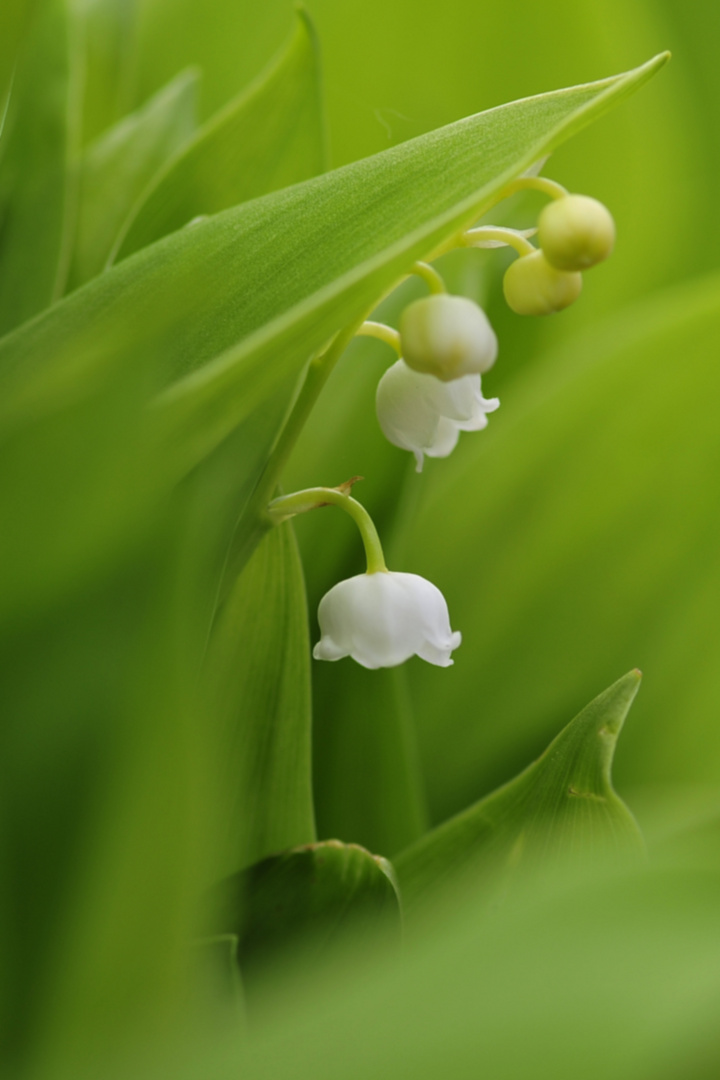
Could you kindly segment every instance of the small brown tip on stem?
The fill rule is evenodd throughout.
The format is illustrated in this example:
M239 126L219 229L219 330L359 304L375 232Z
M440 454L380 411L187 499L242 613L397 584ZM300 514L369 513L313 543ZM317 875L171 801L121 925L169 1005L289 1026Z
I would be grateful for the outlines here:
M344 495L349 493L357 482L364 480L363 476L355 475L357 476L352 477L339 485L334 489Z

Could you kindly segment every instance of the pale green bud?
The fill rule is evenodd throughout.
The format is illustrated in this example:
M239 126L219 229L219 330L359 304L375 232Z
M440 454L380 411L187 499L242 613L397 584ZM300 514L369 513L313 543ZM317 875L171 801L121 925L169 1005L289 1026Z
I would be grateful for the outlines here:
M572 194L554 200L544 207L538 222L538 240L547 260L556 269L566 271L579 271L587 269L606 259L612 252L615 240L615 227L613 219L607 208L596 199L582 195Z
M411 303L403 312L400 322L401 348L404 361L413 371L432 375L441 380L447 382L472 374L483 374L494 364L498 349L497 338L483 310L471 299L444 294L435 294Z
M573 303L580 294L582 287L582 275L577 272L570 273L557 270L549 264L542 251L538 250L515 260L505 273L503 285L505 298L512 310L521 315L546 315L559 311Z

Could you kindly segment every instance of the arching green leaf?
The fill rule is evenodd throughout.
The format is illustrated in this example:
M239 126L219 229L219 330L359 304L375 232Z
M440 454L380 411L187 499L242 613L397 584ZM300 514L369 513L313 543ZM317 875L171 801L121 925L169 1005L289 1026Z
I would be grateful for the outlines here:
M77 227L68 289L76 288L103 270L121 227L135 203L171 155L189 139L195 127L198 74L191 70L181 74L152 98L143 108L120 121L87 147L82 159Z
M475 219L504 182L646 81L666 59L662 56L625 75L515 103L467 119L359 163L230 210L156 244L127 260L0 345L0 366L4 384L23 368L23 382L49 368L57 379L69 378L58 356L73 357L72 378L78 378L78 352L87 361L103 340L103 364L122 354L142 355L169 375L202 365L242 338L244 342L174 392L172 409L179 423L191 422L199 443L188 455L193 459L223 438L237 420L239 377L245 387L249 367L261 381L275 382L300 367L310 354L344 324L357 317L404 274L415 258L431 253L457 229ZM117 346L112 339L122 329Z
M192 141L169 161L128 214L109 260L116 261L176 230L198 216L214 214L229 207L317 175L326 165L325 137L317 42L308 16L300 10L296 31L289 45L254 84L204 124Z
M138 57L138 38L146 0L76 0L82 17L82 32L84 44L84 82L82 136L85 145L93 142L130 113L141 110L147 101L162 91L162 79L146 97L136 100ZM167 84L174 80L178 73L189 64L180 64L168 75Z
M222 609L210 643L206 678L219 732L219 770L227 796L221 814L226 840L228 873L280 850L315 840L311 777L311 744L310 653L303 574L290 522L268 533L232 589Z
M349 937L354 941L363 932L371 936L391 925L398 936L401 926L400 901L393 868L386 860L357 845L329 840L300 847L266 859L222 883L220 895L228 928L238 937L238 957L242 974L250 978L289 952L300 950L311 971Z
M17 70L7 119L6 146L2 161L2 186L7 192L0 227L0 335L49 306L63 294L68 270L77 198L76 171L80 145L80 51L77 22L71 5L62 0L47 0L38 10Z
M544 861L559 851L571 850L585 858L590 850L642 850L642 842L635 820L612 788L610 772L617 738L639 686L640 673L633 670L593 700L552 742L543 755L517 778L426 835L395 859L404 899L409 905L420 902L459 872L514 866L527 853Z
M0 11L0 117L4 118L10 88L20 47L34 8L34 0L6 0ZM2 120L0 120L0 139L2 135Z
M423 783L404 668L369 672L350 659L336 663L314 663L313 670L314 746L313 751L317 817L320 835L338 835L391 857L422 835L427 826Z

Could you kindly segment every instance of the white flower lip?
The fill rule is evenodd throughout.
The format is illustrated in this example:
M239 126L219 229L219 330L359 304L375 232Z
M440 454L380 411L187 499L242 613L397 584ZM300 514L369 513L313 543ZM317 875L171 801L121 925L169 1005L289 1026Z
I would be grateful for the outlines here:
M415 574L386 571L359 575L336 584L320 601L318 616L322 636L312 652L315 659L335 661L349 656L368 669L397 666L415 654L435 666L446 667L453 665L451 654L461 643L461 633L452 631L446 602L440 590L430 582Z
M483 430L487 425L487 414L496 410L500 403L497 398L486 399L482 396L480 374L470 374L446 383L431 375L415 372L408 367L403 360L399 360L385 372L378 385L376 397L376 405L379 424L386 438L393 444L415 454L418 473L422 470L424 455L432 457L447 457L458 443L460 431Z

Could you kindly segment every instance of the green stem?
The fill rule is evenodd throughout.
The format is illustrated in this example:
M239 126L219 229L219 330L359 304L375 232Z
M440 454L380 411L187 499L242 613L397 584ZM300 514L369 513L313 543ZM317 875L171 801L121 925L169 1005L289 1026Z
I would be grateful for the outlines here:
M366 320L359 328L356 336L369 336L380 340L391 346L396 352L399 357L402 355L401 348L401 339L398 331L382 323Z
M336 488L315 487L279 497L268 504L266 513L272 522L278 524L292 516L328 505L338 506L352 517L360 532L365 550L368 573L387 572L383 551L377 530L367 510L356 499Z
M534 177L519 177L511 182L503 189L502 194L503 199L519 191L526 190L535 190L547 195L554 199L562 198L568 195L568 190L555 181L545 177L538 176Z
M473 246L474 242L480 243L488 240L497 241L512 247L522 256L534 253L537 249L514 229L503 227L482 226L477 228L468 230L463 235L462 241L465 246Z
M243 541L229 552L224 575L225 581L223 588L240 572L254 549L273 523L266 513L267 506L277 489L282 471L325 384L340 357L364 320L360 318L338 333L326 350L311 360L304 380L290 412L243 514L243 518L248 524Z
M414 263L410 273L419 276L424 280L433 294L445 294L447 290L444 280L437 270L431 264L419 261Z

